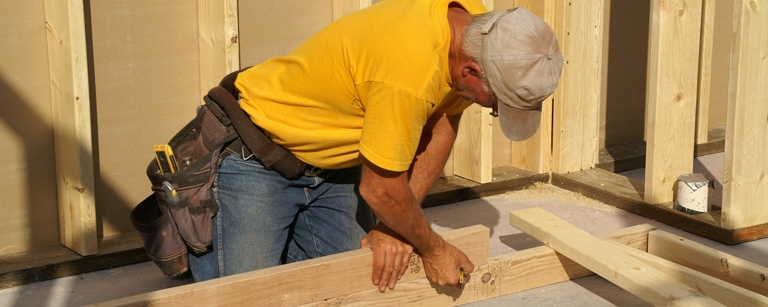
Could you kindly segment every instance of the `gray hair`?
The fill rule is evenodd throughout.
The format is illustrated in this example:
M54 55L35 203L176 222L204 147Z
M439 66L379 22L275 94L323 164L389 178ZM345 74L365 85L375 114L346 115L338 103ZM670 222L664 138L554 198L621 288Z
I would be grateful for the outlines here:
M506 12L504 11L491 11L486 13L474 16L465 29L462 40L462 48L465 54L471 58L475 62L484 70L483 64L481 59L482 49L482 27L492 18L497 15ZM484 88L488 93L493 93L486 78L485 74L481 74L481 78L483 82Z

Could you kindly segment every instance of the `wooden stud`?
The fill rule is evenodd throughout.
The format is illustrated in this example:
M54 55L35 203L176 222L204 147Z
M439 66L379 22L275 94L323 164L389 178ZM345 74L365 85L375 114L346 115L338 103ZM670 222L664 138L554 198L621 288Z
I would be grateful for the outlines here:
M718 302L726 306L768 306L768 297L766 297L692 269L652 255L628 247L617 242L609 242L613 245L637 259L663 273L677 281L697 290Z
M598 159L600 105L605 93L605 70L606 57L604 44L607 44L605 20L608 15L606 8L607 1L601 0L575 1L562 0L556 2L558 18L555 28L565 60L560 86L554 93L554 113L552 151L552 171L559 173L573 172L593 168Z
M479 183L487 183L492 181L492 122L493 118L489 114L488 110L474 103L463 112L453 149L453 174Z
M343 16L348 14L373 5L371 0L333 0L333 20L339 19Z
M713 306L723 306L691 288L671 278L605 242L594 237L577 227L538 207L524 209L510 212L510 224L532 236L567 257L651 304L659 306L686 306L690 305Z
M94 189L95 191L89 85L83 2L78 0L44 0L49 59L51 100L52 107L58 200L60 236L61 243L81 255L97 254L97 228Z
M710 92L711 92L713 49L714 40L715 8L716 0L703 0L701 30L701 37L699 67L698 84L697 110L695 131L696 139L696 144L704 144L708 142L709 128Z
M753 263L748 261L666 232L658 231L653 231L649 234L648 243L648 253L717 278L768 297L768 282L766 278L768 274L768 268Z
M734 1L734 36L732 40L732 48L725 145L724 181L722 216L722 226L733 229L768 223L768 160L766 156L768 149L768 78L766 74L768 70L768 39L768 1L741 1Z
M200 64L200 81L201 97L205 96L211 88L217 86L223 77L229 73L240 69L238 13L238 0L198 0L198 17Z
M94 305L95 306L145 306L150 305L187 306L191 303L213 306L249 305L282 306L294 306L324 301L368 290L379 292L371 282L372 254L371 249L360 249L343 253L240 274L219 278L212 280L138 295ZM490 230L486 227L478 225L445 232L441 234L446 241L461 249L477 267L488 262ZM396 289L401 288L406 291L419 291L423 286L412 288L406 282L424 279L418 282L428 286L420 257L414 255L408 270L398 283ZM450 300L457 294L448 292ZM429 288L434 294L434 289Z
M652 0L651 5L651 22L649 50L647 93L647 111L646 128L647 146L644 202L654 204L673 201L673 187L679 175L692 173L696 108L699 44L701 21L702 0Z

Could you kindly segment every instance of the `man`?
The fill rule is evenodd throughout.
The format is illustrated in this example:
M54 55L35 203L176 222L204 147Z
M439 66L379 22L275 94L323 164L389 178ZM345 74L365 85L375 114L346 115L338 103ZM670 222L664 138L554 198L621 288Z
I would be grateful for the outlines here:
M460 270L470 274L475 268L466 255L432 231L419 206L445 164L453 144L461 112L473 102L492 109L501 119L502 129L509 138L524 139L537 130L541 101L555 90L563 62L553 31L542 21L524 8L475 16L486 11L478 0L387 0L333 22L287 56L275 58L240 73L235 84L240 96L241 107L274 142L284 147L310 166L299 179L288 179L263 167L259 160L247 154L230 155L221 163L213 190L221 209L215 217L214 252L190 259L193 275L198 281L361 248L372 248L374 256L372 282L382 291L393 288L407 268L413 248L422 254L426 277L441 285L459 286ZM356 219L358 204L367 203L380 222L365 232Z

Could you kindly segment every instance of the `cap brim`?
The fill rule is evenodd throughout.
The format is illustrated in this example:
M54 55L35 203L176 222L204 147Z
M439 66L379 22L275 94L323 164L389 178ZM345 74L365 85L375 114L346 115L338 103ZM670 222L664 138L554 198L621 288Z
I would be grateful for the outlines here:
M513 141L523 141L534 135L538 129L541 121L541 104L538 108L529 110L523 110L511 107L504 103L500 102L498 104L499 121L501 129L505 136L507 138Z

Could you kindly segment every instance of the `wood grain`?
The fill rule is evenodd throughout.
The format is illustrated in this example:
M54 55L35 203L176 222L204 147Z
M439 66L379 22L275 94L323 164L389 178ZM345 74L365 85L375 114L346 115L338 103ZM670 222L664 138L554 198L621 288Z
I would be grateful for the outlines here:
M645 203L658 204L673 201L673 186L679 176L693 172L693 157L698 77L699 49L702 4L702 0L652 0L651 5L651 19L648 66L646 136L647 141L645 187L646 191L644 197Z
M76 0L44 0L46 17L52 111L56 167L56 177L58 181L59 226L61 243L81 255L97 254L97 234L94 190L95 190L89 83L83 2Z
M201 97L205 96L211 88L219 84L222 78L229 73L240 69L239 27L238 18L238 0L198 0L198 18L200 65L200 85Z
M764 279L768 274L768 268L753 263L748 261L666 232L654 231L649 234L648 245L648 253L717 278L768 297L768 282Z
M764 72L768 71L768 39L768 1L741 1L734 1L734 36L732 42L732 47L728 105L726 125L723 204L722 225L727 228L734 229L768 223L768 160L766 156L768 149L768 75Z
M669 277L655 269L635 259L630 255L591 235L541 208L535 207L526 209L511 211L510 216L510 224L543 242L548 246L595 273L655 306L724 306L693 289Z
M216 279L208 281L147 293L93 305L98 306L186 306L192 303L210 306L252 305L275 306L295 306L305 304L322 302L354 293L370 290L378 291L371 282L372 254L369 249L361 249L338 254ZM456 246L466 253L475 265L484 265L488 260L490 230L486 227L478 225L441 233L446 241ZM414 256L408 270L400 281L398 288L409 291L410 287L404 284L419 279L426 279L418 256Z

